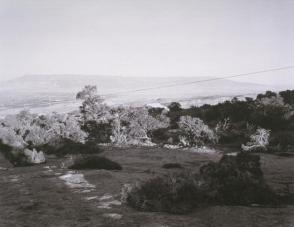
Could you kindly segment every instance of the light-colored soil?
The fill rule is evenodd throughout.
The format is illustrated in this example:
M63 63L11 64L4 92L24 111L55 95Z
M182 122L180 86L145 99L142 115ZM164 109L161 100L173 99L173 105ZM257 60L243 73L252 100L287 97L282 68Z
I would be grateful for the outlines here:
M13 168L0 155L0 178L0 226L24 226L31 227L48 226L52 227L93 226L123 226L127 227L138 226L152 227L175 226L216 226L241 227L260 226L271 227L282 226L289 227L294 226L294 205L289 205L277 208L245 207L237 206L216 206L198 209L187 215L174 215L163 213L155 213L139 212L120 203L120 194L122 186L127 183L131 184L171 171L160 167L166 163L179 163L187 169L197 172L201 165L211 160L216 161L221 157L217 154L200 154L179 150L170 150L159 148L123 148L105 147L103 155L121 164L123 171L89 170L74 172L61 168L61 161L51 156L46 164L37 166ZM282 157L271 155L262 155L262 165L266 180L278 193L294 193L294 157ZM86 181L82 185L93 185L93 187L72 187L64 181L68 177L61 177L67 174L73 176L83 174Z

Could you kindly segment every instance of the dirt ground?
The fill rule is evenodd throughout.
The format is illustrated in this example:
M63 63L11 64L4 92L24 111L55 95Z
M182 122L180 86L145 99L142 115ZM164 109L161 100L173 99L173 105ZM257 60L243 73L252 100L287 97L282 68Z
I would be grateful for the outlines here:
M105 152L101 154L121 164L124 170L120 171L90 170L77 172L62 168L62 160L53 157L48 157L48 162L42 165L14 168L0 155L0 227L8 226L15 227L19 226L36 227L44 226L65 227L80 226L85 227L106 226L120 226L131 227L135 226L152 227L204 226L215 227L222 226L245 227L258 226L270 227L283 226L287 227L294 226L294 205L287 205L277 208L246 207L236 206L216 206L198 209L186 215L174 215L163 213L157 213L139 212L120 203L120 194L122 186L127 183L131 184L170 171L160 167L165 163L176 162L181 164L187 169L197 171L201 165L211 160L216 161L220 158L220 154L201 154L180 150L171 150L160 148L124 148L104 147ZM267 181L278 193L294 193L294 157L284 157L262 154L262 167ZM61 176L71 176L76 174L83 174L88 183L83 187L72 187L63 180Z

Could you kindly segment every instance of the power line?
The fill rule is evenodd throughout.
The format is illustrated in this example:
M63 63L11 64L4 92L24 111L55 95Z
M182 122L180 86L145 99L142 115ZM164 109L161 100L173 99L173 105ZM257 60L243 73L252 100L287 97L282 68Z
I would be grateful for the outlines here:
M181 83L176 83L159 86L146 88L138 89L131 90L118 92L114 93L105 94L105 96L109 96L113 95L129 93L144 91L150 90L154 90L162 88L174 87L179 86L183 86L193 84L206 82L220 80L233 78L247 76L252 75L261 74L269 72L279 71L289 69L293 69L294 67L294 65L290 66L275 68L268 69L256 71L245 73L237 74L228 76L216 77L208 79L198 80L189 82Z

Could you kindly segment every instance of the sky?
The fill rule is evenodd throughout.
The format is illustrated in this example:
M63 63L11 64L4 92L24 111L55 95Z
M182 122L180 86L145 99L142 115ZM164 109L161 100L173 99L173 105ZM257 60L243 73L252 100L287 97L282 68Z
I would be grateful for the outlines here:
M117 75L137 77L173 77L224 76L250 72L285 66L294 65L294 0L288 0L110 0L0 0L0 80L6 80L28 74L78 74ZM281 84L294 84L294 69L241 78L237 79L248 82Z

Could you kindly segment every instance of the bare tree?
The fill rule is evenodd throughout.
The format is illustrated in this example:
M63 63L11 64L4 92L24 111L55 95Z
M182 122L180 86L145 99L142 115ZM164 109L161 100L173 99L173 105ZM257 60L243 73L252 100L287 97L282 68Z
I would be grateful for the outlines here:
M266 150L269 143L270 134L270 130L267 130L262 128L258 128L254 134L250 136L250 141L245 145L241 144L243 145L241 147L243 151L251 151L262 150Z

